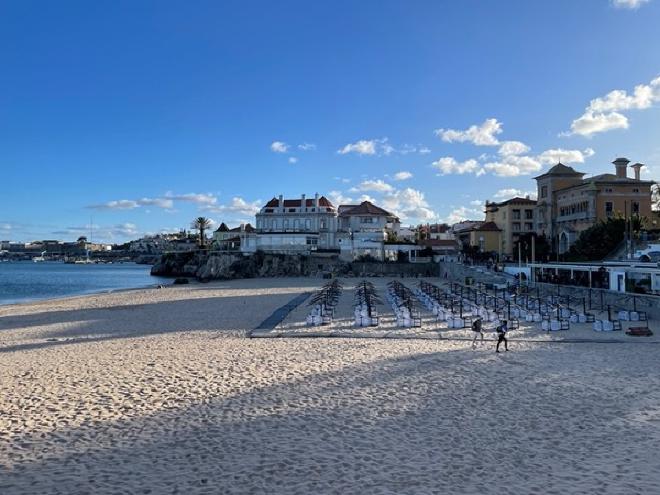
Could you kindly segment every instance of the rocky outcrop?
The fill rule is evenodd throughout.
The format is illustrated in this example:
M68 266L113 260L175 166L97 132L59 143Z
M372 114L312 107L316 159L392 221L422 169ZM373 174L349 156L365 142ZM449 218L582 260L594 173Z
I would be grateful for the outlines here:
M266 254L258 252L250 256L244 256L240 254L211 252L212 253L170 253L163 255L159 262L154 265L151 271L152 275L179 277L194 277L202 281L218 279L269 277L306 276L313 275L323 270L319 269L318 263L303 255Z
M151 275L175 277L195 277L198 269L205 262L208 255L204 253L192 252L183 252L179 253L168 253L163 255L157 263L152 266Z

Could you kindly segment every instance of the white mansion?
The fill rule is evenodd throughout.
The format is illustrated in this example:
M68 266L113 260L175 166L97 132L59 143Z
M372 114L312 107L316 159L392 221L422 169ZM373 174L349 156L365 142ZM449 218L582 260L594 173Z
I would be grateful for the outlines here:
M252 253L258 251L292 254L293 253L307 254L311 252L338 252L341 258L351 260L363 255L370 255L378 259L383 259L389 255L386 243L390 235L395 237L399 234L400 224L399 219L391 213L366 201L358 205L341 205L337 208L324 196L316 195L312 198L284 199L281 195L268 201L256 215L256 229L236 228L236 235L228 246L225 232L215 232L214 241L216 248Z

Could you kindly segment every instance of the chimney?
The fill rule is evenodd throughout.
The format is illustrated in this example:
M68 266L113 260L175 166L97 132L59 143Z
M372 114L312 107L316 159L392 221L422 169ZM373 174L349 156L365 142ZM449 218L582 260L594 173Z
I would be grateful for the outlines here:
M245 225L246 224L242 223L240 225L240 230L241 232L245 232Z
M280 194L279 197L278 207L279 206L281 212L285 211L284 210L283 195Z
M302 194L301 199L301 212L307 211L306 210L306 195L304 194Z
M611 162L615 165L616 173L617 178L627 178L627 167L630 162L627 158L619 157L615 161Z
M641 176L641 168L645 165L641 163L635 163L635 164L630 167L633 168L634 172L634 177L636 181L640 181L641 179L640 174Z
M319 202L319 194L317 193L316 192L314 202L314 206L317 210L318 212Z

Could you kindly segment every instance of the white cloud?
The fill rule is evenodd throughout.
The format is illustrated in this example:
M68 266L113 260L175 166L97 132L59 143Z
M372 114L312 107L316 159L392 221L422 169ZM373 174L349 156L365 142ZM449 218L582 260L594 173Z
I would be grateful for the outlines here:
M441 220L442 222L447 224L452 225L459 222L467 220L478 220L484 218L484 214L482 208L473 208L462 206L453 209L448 215Z
M353 202L353 198L346 196L340 191L336 190L333 190L328 193L328 199L336 206L343 204L350 204Z
M483 201L479 200L472 200L471 202L470 200L470 205L473 206L477 207L481 207L484 205Z
M362 182L357 186L353 188L351 188L350 192L365 192L369 191L380 192L388 192L393 191L394 188L389 184L380 179L375 180L366 180Z
M253 202L249 202L242 198L235 195L229 204L221 205L209 205L202 208L205 211L216 213L231 214L240 214L252 216L256 214L261 208L259 200Z
M389 193L384 196L381 203L384 208L397 215L402 221L417 222L426 222L434 220L438 217L437 213L432 210L426 200L424 195L421 191L411 188L404 188L406 189L397 190Z
M167 192L165 195L166 198L176 201L190 202L202 205L213 205L217 203L217 198L215 195L208 193L191 193L176 195L171 192Z
M553 149L546 150L537 157L540 162L544 164L556 164L558 161L566 164L575 163L584 163L585 159L594 155L595 151L591 148L587 148L583 151L577 150L567 150L559 148Z
M413 177L413 174L407 171L401 171L394 174L394 180L399 181L407 180Z
M495 146L499 144L498 138L494 137L502 132L502 124L494 118L486 119L481 125L471 125L467 130L438 129L433 132L445 142L470 142L478 146Z
M502 158L501 161L485 163L484 168L485 170L490 171L499 176L510 177L515 176L524 175L541 170L542 166L538 160L530 156L520 156L510 155Z
M496 199L501 199L522 196L523 193L522 190L513 188L507 188L503 189L500 189L492 196Z
M169 209L173 208L173 200L168 198L143 198L136 201L141 206L154 206L165 209Z
M616 129L627 129L629 125L628 118L622 113L623 111L648 109L655 103L660 102L660 77L656 77L648 85L642 84L635 87L633 93L629 94L624 90L615 90L610 92L605 96L591 100L583 114L572 122L570 132L563 135L576 134L589 137L594 134Z
M289 150L290 146L286 143L281 141L275 141L271 143L270 147L271 151L278 153L285 153Z
M101 204L91 205L87 207L91 209L104 210L121 210L134 209L140 206L137 201L131 200L114 200Z
M592 112L587 112L580 117L574 120L571 125L571 132L567 133L568 135L575 134L586 136L590 136L597 133L618 129L626 129L630 126L627 117L617 112L613 112L605 114L595 114Z
M611 0L613 6L617 8L630 9L634 10L639 8L642 4L648 3L649 0Z
M316 145L312 143L304 143L298 145L297 148L302 151L311 151L316 150Z
M294 157L289 157L288 161L290 164L294 164L298 162L298 158Z
M498 153L503 156L520 155L526 153L530 150L529 146L519 141L505 141L501 143Z
M361 155L375 155L376 153L377 144L376 140L360 140L356 142L346 145L338 151L339 154L343 154L354 153Z
M426 146L405 144L398 148L392 145L387 137L378 139L362 140L347 144L342 148L338 150L338 154L343 154L354 153L360 155L375 156L373 155L384 156L388 156L394 153L405 155L412 153L416 153L425 154L431 152Z
M442 157L432 163L432 166L440 171L442 175L455 174L463 175L461 174L472 173L479 174L481 168L477 160L471 159L461 162L452 157Z

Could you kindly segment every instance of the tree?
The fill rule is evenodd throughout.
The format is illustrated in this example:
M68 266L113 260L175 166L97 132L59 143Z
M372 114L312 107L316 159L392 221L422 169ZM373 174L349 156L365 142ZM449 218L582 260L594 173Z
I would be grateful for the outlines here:
M204 217L198 217L191 223L191 228L195 229L199 231L199 244L201 248L205 247L205 240L206 242L205 234L205 230L210 229L211 225L211 219Z
M571 247L565 257L567 261L592 261L601 260L617 248L624 239L627 226L626 218L610 218L605 221L602 221L582 232L577 240ZM638 217L632 217L632 229L634 233L638 233L641 228L643 220Z
M532 255L532 237L535 237L535 260L540 260L542 261L547 260L551 252L551 247L546 235L538 235L534 233L526 233L520 235L518 239L514 244L513 249L513 257L517 262L518 256L518 244L521 243L521 257L523 261L527 260L531 261Z

